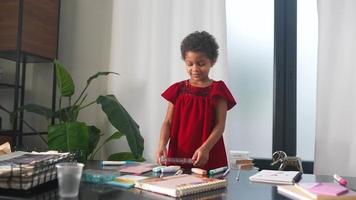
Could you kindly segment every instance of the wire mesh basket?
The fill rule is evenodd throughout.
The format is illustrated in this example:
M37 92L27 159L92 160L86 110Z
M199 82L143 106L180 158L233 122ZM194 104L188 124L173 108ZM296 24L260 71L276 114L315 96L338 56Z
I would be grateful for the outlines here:
M75 161L75 154L64 153L48 154L41 153L13 152L19 155L10 155L8 159L3 157L0 161L0 189L30 190L40 185L57 179L57 173L56 169L55 164L61 162L71 162Z

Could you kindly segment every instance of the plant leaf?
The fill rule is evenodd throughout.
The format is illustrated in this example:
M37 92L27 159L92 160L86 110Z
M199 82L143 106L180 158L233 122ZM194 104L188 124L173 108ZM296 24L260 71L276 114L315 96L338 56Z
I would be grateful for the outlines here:
M116 153L109 156L108 160L117 161L135 161L142 162L146 160L141 156L137 158L134 156L132 152L119 152L121 153Z
M43 116L47 119L49 119L53 117L53 113L51 109L47 107L35 104L28 104L18 109L21 110L19 111L23 110Z
M55 112L54 115L55 118L60 118L62 122L63 121L73 121L77 120L78 115L79 111L79 105L75 105L77 106L71 106L64 108L61 109Z
M89 138L88 128L86 124L82 122L66 122L59 124L49 126L48 131L48 144L50 149L65 152L75 152L80 151L82 158L80 159L85 159L88 154L88 150Z
M97 73L91 76L87 81L87 85L89 85L91 82L93 80L99 77L100 76L104 76L102 75L106 76L110 74L120 75L118 73L114 72L97 72Z
M110 140L119 139L123 136L125 135L119 131L117 131L104 141L104 143L106 143L110 141Z
M73 95L75 91L75 87L71 76L67 70L65 68L58 60L54 60L55 67L56 71L57 84L59 88L62 97L63 96L69 97Z
M88 126L89 136L88 154L88 155L92 153L96 147L99 141L100 137L100 134L101 130L94 126Z
M99 96L96 103L101 104L103 110L107 116L112 125L120 132L124 134L127 138L128 144L134 156L137 158L141 157L143 152L144 146L144 139L140 134L139 127L122 105L118 101L114 95L108 95L104 96Z

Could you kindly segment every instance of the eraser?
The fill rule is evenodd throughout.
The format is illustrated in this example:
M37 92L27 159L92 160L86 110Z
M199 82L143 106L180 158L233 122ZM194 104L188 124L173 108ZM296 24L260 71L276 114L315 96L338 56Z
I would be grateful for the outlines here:
M202 175L206 175L207 173L207 171L203 169L197 168L191 168L191 172L194 173Z

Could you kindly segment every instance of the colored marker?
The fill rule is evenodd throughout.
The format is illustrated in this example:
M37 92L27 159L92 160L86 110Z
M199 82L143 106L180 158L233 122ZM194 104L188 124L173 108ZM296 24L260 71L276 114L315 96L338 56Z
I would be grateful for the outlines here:
M347 185L347 180L343 178L336 174L334 174L333 177L340 185L345 186Z
M161 169L167 167L165 166L156 166L158 167L154 167L152 170L152 171L157 173L162 171L161 170Z
M217 168L215 169L209 170L209 175L213 175L218 173L223 172L229 168L226 166L224 167Z
M163 168L161 168L161 172L164 173L176 173L177 171L181 169L181 167L177 165L172 165L170 166L166 166Z
M197 168L191 168L191 172L194 173L202 175L206 175L207 173L207 171L203 169Z

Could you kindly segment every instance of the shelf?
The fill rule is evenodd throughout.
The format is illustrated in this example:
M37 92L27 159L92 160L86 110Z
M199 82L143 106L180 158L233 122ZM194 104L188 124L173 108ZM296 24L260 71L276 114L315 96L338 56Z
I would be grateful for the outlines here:
M52 62L53 59L49 58L43 57L25 52L22 51L21 53L20 60L21 62L32 63L47 63ZM1 58L9 60L16 62L17 58L17 54L15 50L13 51L0 51L0 58Z
M20 135L25 136L36 135L40 134L41 135L45 135L49 132L28 132L26 133L19 131L14 132L13 130L0 130L0 136L3 135L8 136L12 136L16 135L16 136Z
M18 86L14 84L0 83L0 89L7 88L17 88L22 89L23 87L19 85L20 86Z

